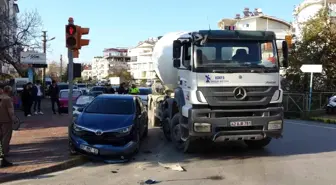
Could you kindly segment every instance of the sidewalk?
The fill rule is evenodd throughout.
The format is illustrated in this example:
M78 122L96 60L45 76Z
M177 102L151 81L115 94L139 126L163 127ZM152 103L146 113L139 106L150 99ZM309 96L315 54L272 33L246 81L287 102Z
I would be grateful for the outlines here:
M13 132L13 136L11 142L11 150L8 159L15 164L13 167L0 169L0 183L7 181L15 180L19 179L56 171L66 169L85 162L85 160L78 156L75 157L69 156L68 149L68 140L67 136L69 120L67 115L54 115L51 113L50 102L44 99L43 104L44 115L34 115L31 117L25 118L22 111L17 111L16 113L23 122L19 130Z

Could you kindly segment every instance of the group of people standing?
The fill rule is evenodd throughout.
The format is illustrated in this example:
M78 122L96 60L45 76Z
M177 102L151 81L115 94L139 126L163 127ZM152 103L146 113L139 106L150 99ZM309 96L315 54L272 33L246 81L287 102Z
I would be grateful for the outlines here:
M41 110L41 102L43 95L43 88L41 84L41 81L37 80L35 84L30 83L32 82L27 83L24 87L24 89L21 95L21 99L22 105L24 111L24 115L28 117L30 117L32 114L31 110L33 105L34 114L36 115L41 114L42 116L43 112Z

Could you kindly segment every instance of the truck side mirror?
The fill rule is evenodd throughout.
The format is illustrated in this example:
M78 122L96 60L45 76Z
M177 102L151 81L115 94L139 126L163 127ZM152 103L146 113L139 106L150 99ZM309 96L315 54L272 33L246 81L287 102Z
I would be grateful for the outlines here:
M173 63L173 67L176 68L180 68L181 63L180 59L174 59Z
M181 48L182 44L180 40L174 40L173 43L173 58L180 58L181 54Z
M286 41L283 41L282 44L283 59L282 63L283 65L283 67L287 68L288 66L288 45Z

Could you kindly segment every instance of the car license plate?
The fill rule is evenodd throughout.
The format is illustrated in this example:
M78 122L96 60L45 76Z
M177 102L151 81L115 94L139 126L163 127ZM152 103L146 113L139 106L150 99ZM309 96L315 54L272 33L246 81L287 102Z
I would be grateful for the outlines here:
M98 149L84 145L80 145L80 148L85 151L89 153L96 154L97 156L98 152Z
M234 122L230 122L230 126L233 127L248 126L252 126L252 121L232 121Z

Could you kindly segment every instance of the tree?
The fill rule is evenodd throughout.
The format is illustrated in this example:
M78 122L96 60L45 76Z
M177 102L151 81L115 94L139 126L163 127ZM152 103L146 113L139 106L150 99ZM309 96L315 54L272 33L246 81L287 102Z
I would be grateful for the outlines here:
M66 67L66 69L62 75L61 74L61 78L62 82L67 82L68 80L68 67Z
M32 11L28 11L22 14L17 18L10 15L8 11L4 10L0 10L0 36L1 34L0 43L0 61L12 65L16 70L20 76L23 76L23 73L20 67L20 52L26 49L37 48L41 48L42 44L40 44L41 34L41 30L42 22L40 16L36 10ZM10 49L14 52L9 53Z
M315 91L331 91L336 89L336 63L332 61L336 61L336 27L334 22L330 22L328 11L324 9L318 12L316 16L306 22L302 26L302 38L297 39L291 50L289 60L289 68L286 72L286 79L287 83L290 87L290 91L307 91L309 82L309 74L305 74L300 71L300 67L304 64L322 64L323 68L323 74L314 74L313 86Z

